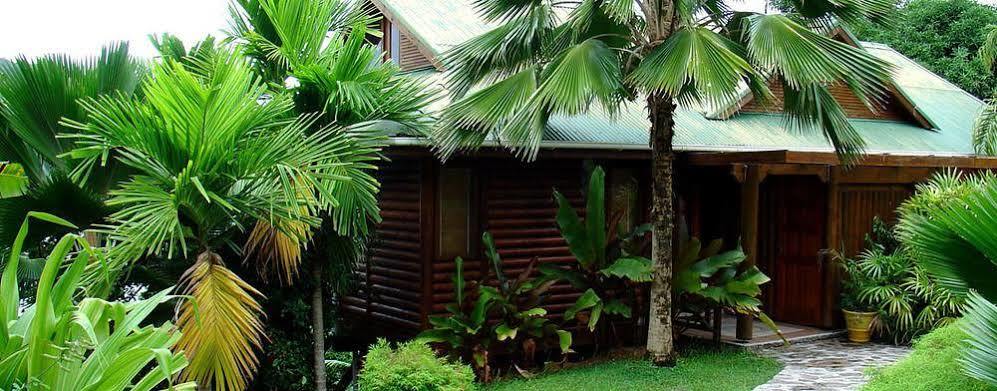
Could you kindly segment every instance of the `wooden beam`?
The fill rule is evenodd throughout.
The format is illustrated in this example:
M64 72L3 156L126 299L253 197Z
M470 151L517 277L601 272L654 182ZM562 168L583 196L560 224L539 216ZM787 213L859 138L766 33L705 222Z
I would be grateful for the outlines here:
M758 238L759 200L759 190L762 177L758 166L748 166L746 169L745 178L741 186L741 244L747 256L742 267L751 267L757 264ZM750 340L753 336L753 317L745 315L738 315L737 321L736 338L740 340Z
M692 165L722 165L734 163L765 163L808 164L840 166L841 163L833 152L808 152L778 150L774 151L740 152L690 152L686 158L687 162ZM997 168L997 157L967 156L938 156L922 155L870 154L864 156L856 166L915 167L935 168L944 167L993 169Z

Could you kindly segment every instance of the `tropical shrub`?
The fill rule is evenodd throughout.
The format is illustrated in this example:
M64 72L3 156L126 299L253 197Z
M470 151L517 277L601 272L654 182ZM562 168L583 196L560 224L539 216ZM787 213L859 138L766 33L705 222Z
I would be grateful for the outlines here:
M547 319L547 311L540 306L546 293L557 280L530 278L539 260L535 257L518 276L511 278L505 274L500 257L490 233L484 232L482 239L490 269L481 279L469 282L464 278L464 260L459 257L455 259L454 292L456 302L447 306L448 316L430 317L429 321L433 328L422 332L416 340L424 342L447 343L456 356L472 363L480 379L486 382L490 380L492 371L491 362L498 353L505 354L526 367L532 366L537 351L546 351L558 347L562 354L569 352L572 341L572 334ZM471 296L465 295L467 291L476 292ZM489 285L493 278L497 283Z
M740 247L722 253L723 240L713 240L705 248L697 238L692 238L680 246L679 255L674 266L673 293L679 309L694 314L718 307L757 318L778 333L776 325L761 309L761 286L771 280L755 266L745 267L741 264L748 258Z
M555 189L554 196L558 206L556 221L562 235L577 261L566 268L551 264L540 265L539 271L549 279L564 280L583 293L565 313L565 319L575 319L592 331L596 330L603 313L629 319L633 313L632 305L635 285L651 281L652 273L651 261L642 255L636 242L651 230L649 226L641 226L631 232L622 233L623 228L617 225L621 216L611 216L607 222L605 195L605 173L601 167L595 167L590 175L586 196L586 218L582 219L566 197Z
M387 341L382 339L375 344L366 356L364 366L359 378L359 390L364 391L465 391L475 389L473 371L466 365L439 357L425 344L418 341L412 341L401 344L394 350Z
M167 385L176 390L195 390L195 383L173 384L174 377L187 365L187 359L174 348L181 335L167 322L157 326L147 325L147 318L154 309L173 298L168 290L161 291L144 300L125 303L87 297L76 299L83 290L80 279L88 263L104 261L104 254L78 235L68 234L59 239L46 261L37 284L34 303L19 313L20 298L16 288L19 261L29 229L29 219L59 225L69 229L77 229L70 222L48 214L31 212L21 226L0 280L0 349L0 389L59 390L99 390L103 391L150 390Z
M932 198L936 203L932 208L920 208L923 203L903 208L898 225L901 241L917 255L916 262L935 278L939 285L958 295L968 297L968 304L964 314L969 321L964 329L969 336L968 345L963 351L962 361L964 370L973 377L997 386L997 305L997 284L993 284L997 277L997 214L997 175L987 172L966 178L958 173L948 172L937 176L927 183L918 187L918 193L931 197L943 194L951 196L946 198Z
M932 276L917 264L911 250L896 240L893 230L880 219L874 218L871 233L867 237L865 250L854 259L839 259L846 275L843 282L841 307L847 310L877 312L878 316L873 324L874 332L882 338L887 338L898 344L908 343L917 337L954 321L960 317L965 302L964 298L940 287ZM914 203L924 201L915 196Z

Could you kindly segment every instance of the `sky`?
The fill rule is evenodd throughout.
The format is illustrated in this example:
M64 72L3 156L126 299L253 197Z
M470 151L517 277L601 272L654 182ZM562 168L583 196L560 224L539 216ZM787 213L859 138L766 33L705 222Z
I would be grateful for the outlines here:
M0 0L0 58L11 58L21 54L31 57L52 53L67 53L74 56L88 56L96 54L104 44L114 41L129 40L131 52L137 56L152 57L156 52L146 36L155 33L171 32L190 44L209 34L220 36L220 31L227 28L228 10L228 0Z
M221 36L220 31L227 27L228 9L228 0L0 0L0 58L11 58L21 54L31 57L52 53L67 53L73 56L88 56L97 53L103 44L117 40L129 40L132 53L144 57L153 57L156 52L148 40L147 35L168 32L175 34L189 44L197 41L209 34ZM738 9L762 11L764 0L742 0L730 2ZM995 4L997 0L983 0L984 3Z

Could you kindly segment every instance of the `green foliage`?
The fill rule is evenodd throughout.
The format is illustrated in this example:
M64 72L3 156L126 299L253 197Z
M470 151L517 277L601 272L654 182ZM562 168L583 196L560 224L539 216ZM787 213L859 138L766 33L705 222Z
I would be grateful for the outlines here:
M433 136L444 159L461 150L478 148L491 136L522 159L535 160L549 118L575 115L593 110L616 114L621 106L653 96L647 109L655 111L677 102L717 111L729 110L748 92L761 101L772 97L765 80L770 75L784 80L785 99L781 101L790 123L801 130L822 133L843 158L853 158L865 145L829 92L828 85L845 86L872 110L887 91L891 67L875 56L811 30L833 28L838 21L853 23L865 18L884 23L893 9L891 0L867 0L843 2L821 0L787 1L784 14L750 14L730 12L730 5L722 1L686 2L664 12L656 1L581 0L567 5L546 1L516 1L478 2L478 12L493 26L489 31L455 46L441 57L455 101L443 110Z
M884 43L974 95L983 99L989 98L997 85L997 78L985 65L983 59L976 55L983 44L990 25L997 24L997 12L992 5L971 0L912 0L901 3L899 11L893 18L893 23L887 25L857 24L852 31L862 40Z
M394 350L386 340L381 340L371 348L365 359L365 363L359 379L359 390L364 391L466 391L475 389L474 374L469 366L457 362L452 362L442 358L438 358L432 350L422 342L414 341L403 343Z
M172 324L148 325L146 320L152 311L162 304L173 299L169 290L159 292L147 299L128 303L110 302L97 298L87 297L77 300L84 287L80 280L87 263L103 261L105 255L98 249L91 248L83 238L73 234L63 236L48 256L38 282L34 303L18 314L19 298L16 289L20 255L28 232L29 219L72 227L70 223L51 215L31 212L23 223L3 272L0 300L3 311L0 320L0 353L4 358L0 363L0 389L95 390L107 391L148 390L168 385L175 390L196 390L194 383L173 384L174 376L188 364L184 354L172 351L180 336Z
M755 266L742 267L742 263L746 260L746 256L740 246L735 250L720 252L723 247L723 240L714 240L704 248L698 238L691 238L680 247L679 254L675 261L673 273L673 292L679 307L691 313L699 313L718 307L759 318L765 324L778 332L776 325L760 308L761 286L771 280Z
M530 379L521 379L497 382L483 388L489 391L565 391L586 390L599 391L622 390L669 390L712 391L717 390L748 391L768 381L781 369L781 365L773 359L758 356L748 351L724 348L719 350L712 346L698 345L683 349L674 368L655 367L649 360L637 359L619 359L560 370Z
M839 259L847 277L843 281L841 307L847 310L865 312L877 312L879 316L874 324L874 331L882 337L892 339L895 344L907 343L918 336L955 321L963 312L964 298L940 287L933 277L917 264L913 252L898 242L892 229L878 218L874 218L872 234L867 237L867 247L856 259ZM906 204L913 208L917 204L927 202L916 195Z
M556 220L561 233L577 261L566 268L550 264L541 265L538 270L549 280L563 280L584 293L566 312L565 319L576 319L591 331L595 331L603 313L628 318L632 316L631 302L621 296L621 292L633 292L633 286L638 283L650 282L653 271L650 260L642 256L637 242L650 230L645 225L629 233L621 233L624 227L618 227L621 216L612 216L607 223L605 195L605 173L601 167L594 167L587 183L585 218L580 217L574 207L564 195L555 190L554 195L558 205Z
M916 339L913 345L913 350L909 355L893 365L874 371L869 383L861 390L866 391L990 391L997 389L966 375L961 371L959 362L962 348L967 335L962 329L964 321L960 321L937 329Z
M447 306L448 316L430 317L429 321L433 328L422 332L416 340L424 342L448 343L452 351L458 356L472 363L482 381L489 381L491 374L491 359L500 353L523 358L518 364L523 367L532 367L536 352L558 348L562 354L569 352L572 342L572 334L547 319L547 310L540 306L546 293L556 280L531 278L539 259L534 258L520 274L511 278L503 271L502 262L490 234L486 231L481 237L491 269L479 280L468 283L465 278L463 260L458 257L455 261L456 270L453 276L455 303ZM465 296L467 291L477 292L475 296ZM496 282L495 286L486 285L494 278ZM490 319L498 320L492 325L488 323Z
M993 304L997 299L997 286L993 282L997 276L997 239L994 234L997 223L997 177L989 171L967 178L952 173L942 174L917 190L933 195L941 193L955 194L955 196L939 201L936 207L914 213L902 213L898 227L902 242L916 252L918 264L937 280L940 286L960 296L969 294L971 303L965 311L965 317L975 321L967 330L972 346L963 350L963 368L973 377L997 386L997 353L993 350L997 343L997 314Z

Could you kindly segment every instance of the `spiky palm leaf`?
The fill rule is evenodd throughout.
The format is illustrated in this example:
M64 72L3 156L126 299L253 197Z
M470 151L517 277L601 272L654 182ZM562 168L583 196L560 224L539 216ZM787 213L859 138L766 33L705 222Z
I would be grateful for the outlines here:
M320 224L318 213L342 205L336 197L340 184L355 179L342 174L365 160L356 156L378 151L376 144L357 150L354 136L344 129L313 126L317 116L294 116L290 97L270 92L241 53L219 51L214 55L185 64L170 60L154 65L151 77L143 84L142 101L121 96L83 100L89 121L66 123L81 133L76 138L79 151L110 155L136 173L110 192L108 204L116 208L104 230L113 245L108 263L92 269L90 273L114 273L150 254L179 262L223 248L261 220L296 238L300 233L277 222L296 221L312 230ZM200 256L184 280L195 301L180 308L180 328L188 334L181 343L192 356L186 377L227 390L241 390L256 369L256 351L261 335L257 293L213 257ZM100 277L90 276L89 282L102 286Z
M376 152L383 143L383 135L391 133L426 134L430 123L424 109L436 99L436 94L422 81L402 75L393 63L383 60L375 47L365 41L375 21L366 2L334 0L307 1L242 0L232 6L231 35L253 60L261 77L282 85L285 79L292 78L300 85L294 89L296 110L305 113L321 113L315 124L347 127L353 136L349 148L354 151L341 166L331 170L332 174L352 178L336 184L331 193L339 203L329 214L338 236L368 235L370 223L380 220L376 197L380 185L372 174L380 157ZM247 245L247 253L259 259L263 270L277 270L282 282L290 283L301 259L300 247L311 237L310 228L294 221L287 220L274 223L258 222ZM290 229L275 230L281 224ZM311 190L300 188L304 195Z
M84 109L76 102L80 99L108 94L132 95L144 74L143 64L128 55L127 43L119 43L103 48L100 57L79 60L60 55L54 55L31 59L20 57L11 62L0 64L0 113L4 118L9 129L1 147L10 154L6 159L22 165L28 177L33 181L44 179L50 171L67 171L70 167L61 155L72 149L72 142L58 136L73 130L60 124L61 119L83 120L87 117ZM107 157L97 155L87 161L91 164Z
M997 314L993 303L997 301L997 285L992 283L997 276L997 240L993 234L997 223L997 176L988 172L967 179L953 174L946 174L937 177L918 190L951 195L946 199L939 200L932 209L904 209L897 227L905 244L912 247L919 254L918 262L926 271L934 276L940 285L960 295L970 295L965 315L969 319L967 331L970 336L970 346L964 357L964 367L969 375L997 385L997 355L992 347L997 346Z

